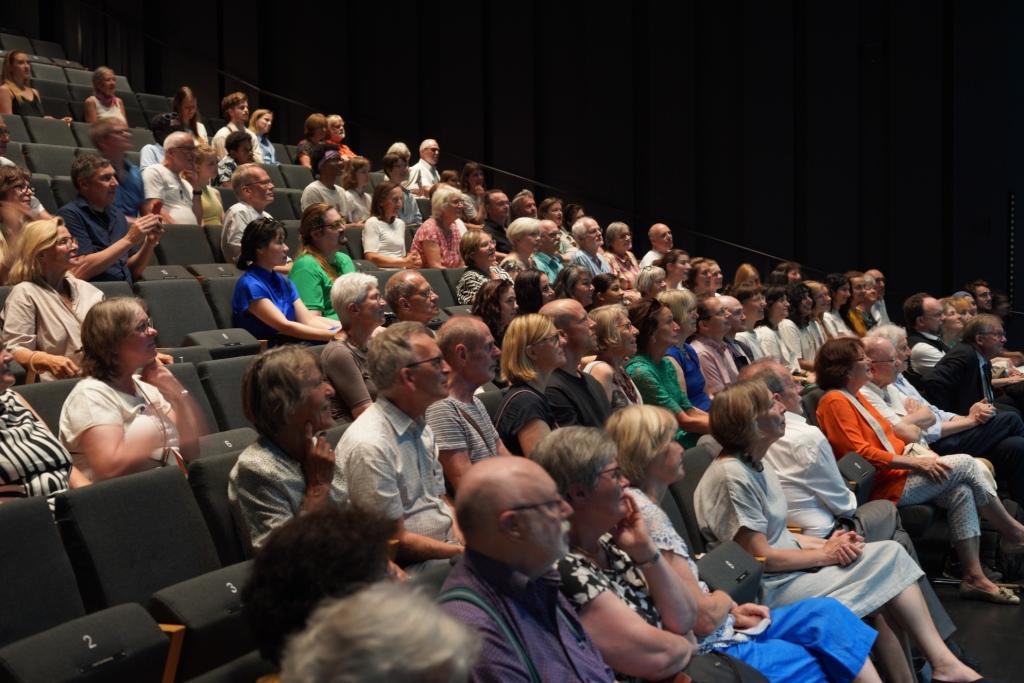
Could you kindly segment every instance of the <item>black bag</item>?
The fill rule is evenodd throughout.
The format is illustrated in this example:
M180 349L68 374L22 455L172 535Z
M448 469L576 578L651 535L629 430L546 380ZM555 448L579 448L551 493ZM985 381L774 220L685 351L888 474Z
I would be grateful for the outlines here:
M687 666L682 670L696 683L770 683L768 679L758 671L749 665L733 657L717 652L712 652L704 655L694 655Z
M858 506L862 505L870 500L876 468L856 452L850 452L838 460L838 468L849 488L855 495Z
M736 543L730 540L724 542L706 554L697 562L700 577L713 590L722 590L730 595L739 604L756 602L760 594L763 565Z

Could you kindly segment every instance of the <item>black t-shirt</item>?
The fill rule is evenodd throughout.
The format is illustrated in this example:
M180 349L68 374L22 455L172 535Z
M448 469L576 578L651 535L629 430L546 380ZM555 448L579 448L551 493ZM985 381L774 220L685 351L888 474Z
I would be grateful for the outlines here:
M509 452L514 455L523 455L518 438L518 434L526 424L538 419L543 420L552 430L557 427L551 408L545 396L528 384L515 384L510 387L498 412L495 425L499 435Z
M558 426L581 426L603 428L611 410L603 388L599 382L588 374L580 375L566 372L560 368L553 372L545 389L545 395Z

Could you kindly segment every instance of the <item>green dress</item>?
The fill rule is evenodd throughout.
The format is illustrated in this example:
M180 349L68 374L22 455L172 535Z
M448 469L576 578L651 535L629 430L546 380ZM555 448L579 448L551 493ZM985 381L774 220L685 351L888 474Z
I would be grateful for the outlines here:
M667 409L674 415L693 407L686 394L680 387L671 359L665 356L656 364L648 355L638 354L626 362L626 371L637 387L645 405L656 405ZM688 448L695 445L700 435L689 433L680 428L677 432L676 439L681 445Z
M333 280L312 254L305 253L294 261L289 277L296 287L302 302L310 311L319 312L325 317L335 320L339 318L333 309L330 296ZM357 271L354 263L348 255L341 252L335 252L335 267L340 275Z

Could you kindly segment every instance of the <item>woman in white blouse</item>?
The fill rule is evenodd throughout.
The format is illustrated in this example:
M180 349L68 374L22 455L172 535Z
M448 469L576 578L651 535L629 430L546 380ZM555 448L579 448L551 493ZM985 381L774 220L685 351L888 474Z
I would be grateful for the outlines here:
M421 261L419 253L407 253L405 237L406 225L398 215L404 200L402 186L386 181L378 185L373 196L371 215L366 221L362 233L362 245L365 258L381 268L419 268Z
M778 336L783 348L783 357L795 357L800 370L813 371L814 361L817 350L823 342L814 337L813 317L815 305L810 288L801 282L788 285L786 290L789 303L789 313L787 318L778 322Z
M833 273L826 276L825 283L831 299L830 309L823 316L823 322L829 339L844 337L853 337L857 336L850 328L840 312L841 308L848 302L851 296L851 288L849 280L843 273Z
M798 361L798 355L784 344L779 333L779 324L788 318L790 310L790 303L787 297L787 291L785 287L779 286L768 287L765 293L766 304L765 317L755 329L758 340L765 355L774 358L792 371L801 371Z

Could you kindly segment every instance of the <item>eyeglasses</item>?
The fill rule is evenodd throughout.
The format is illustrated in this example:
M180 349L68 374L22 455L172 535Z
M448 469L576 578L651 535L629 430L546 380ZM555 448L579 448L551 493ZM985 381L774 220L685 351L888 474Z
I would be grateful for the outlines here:
M68 246L73 244L77 244L77 240L73 237L69 237L61 238L55 242L55 246L59 247L63 247Z
M444 361L443 355L438 355L438 356L414 362L403 366L406 368L411 368L419 365L428 363L432 364L434 370L439 370L442 368Z
M26 183L20 183L13 186L12 185L12 189L18 192L25 193L34 194L35 192L34 188L30 184Z
M169 152L179 152L183 153L187 155L194 155L196 152L196 147L178 147L167 150Z
M536 503L519 505L506 508L506 511L520 511L541 508L546 512L553 515L558 513L561 509L563 502L562 497Z
M530 345L540 345L544 344L557 345L560 339L561 334L560 332L556 332Z
M269 177L265 179L251 182L245 184L243 187L247 187L253 185L257 185L265 187L272 185L272 181Z
M134 327L133 330L136 334L146 334L153 326L153 322L151 318L147 318Z
M614 481L620 481L626 479L621 469L617 464L616 466L609 467L599 472L598 477L611 474L610 479Z
M898 359L894 358L889 359L885 359L871 360L870 362L873 364L894 364L898 362Z
M1006 339L1007 337L1004 331L1000 330L1001 331L991 331L987 332L979 333L979 336L985 335L989 335L997 338L998 339Z
M345 225L344 221L340 220L333 223L323 225L322 228L327 229L338 230L344 227Z

